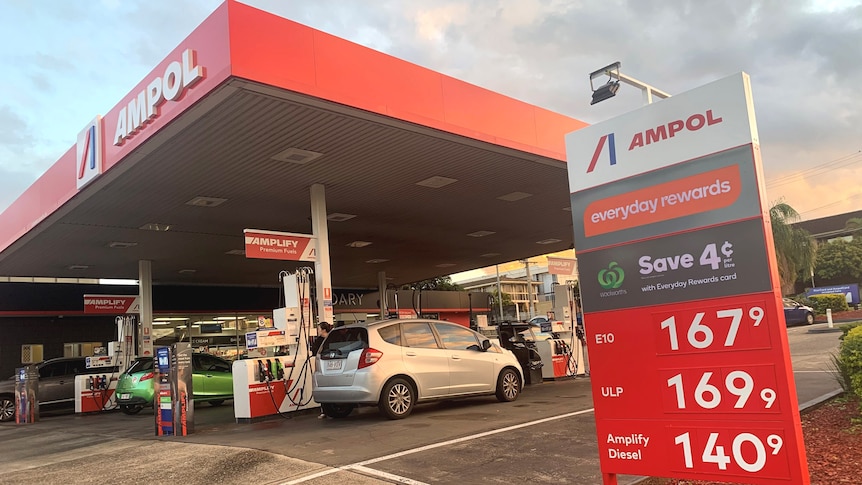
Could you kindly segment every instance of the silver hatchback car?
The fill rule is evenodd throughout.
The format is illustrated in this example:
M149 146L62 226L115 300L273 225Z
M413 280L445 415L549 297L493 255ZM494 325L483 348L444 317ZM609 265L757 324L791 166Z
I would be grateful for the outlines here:
M521 392L523 378L518 361L511 352L492 343L482 335L460 325L436 320L405 319L375 321L336 328L328 336L318 353L313 382L313 395L327 416L337 418L346 417L359 404L375 404L388 419L400 419L409 416L417 402L494 394L502 402L515 401Z

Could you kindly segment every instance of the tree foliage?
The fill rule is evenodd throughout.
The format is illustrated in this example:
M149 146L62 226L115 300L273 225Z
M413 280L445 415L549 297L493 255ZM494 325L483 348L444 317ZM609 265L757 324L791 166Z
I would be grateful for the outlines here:
M850 242L845 241L840 239L823 245L819 248L817 259L817 276L826 279L839 279L851 281L862 281L862 239L857 238Z
M464 291L464 288L456 283L452 282L451 277L447 276L442 276L424 280L410 284L404 286L405 289L420 290L454 291Z
M801 279L806 280L808 273L814 266L817 255L817 244L809 232L792 224L800 219L799 212L782 200L780 200L770 208L771 225L783 295L793 293L795 282L803 275Z
M502 294L502 306L509 306L514 304L512 299L511 294L504 292ZM498 293L496 289L490 292L492 304L495 307L499 305L498 300Z

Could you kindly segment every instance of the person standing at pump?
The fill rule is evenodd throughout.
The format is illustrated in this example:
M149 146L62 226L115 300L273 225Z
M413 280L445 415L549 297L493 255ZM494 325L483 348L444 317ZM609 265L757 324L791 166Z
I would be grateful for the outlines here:
M332 325L329 323L324 321L319 324L318 329L318 335L314 339L311 346L311 355L316 357L323 343L329 334L332 329ZM323 408L321 405L319 419L324 419L326 416L323 410Z
M329 334L332 329L332 325L329 323L324 321L319 324L318 329L318 334L312 342L311 349L311 355L316 356L320 349L324 341Z

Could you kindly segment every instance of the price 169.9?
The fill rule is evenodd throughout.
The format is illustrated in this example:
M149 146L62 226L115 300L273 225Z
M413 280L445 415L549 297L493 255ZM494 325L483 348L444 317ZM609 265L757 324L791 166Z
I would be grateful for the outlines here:
M733 413L748 413L757 412L777 413L781 411L776 390L777 383L773 365L748 365L729 368L687 369L661 369L660 374L665 381L666 386L663 390L663 404L666 412L699 413L706 411Z

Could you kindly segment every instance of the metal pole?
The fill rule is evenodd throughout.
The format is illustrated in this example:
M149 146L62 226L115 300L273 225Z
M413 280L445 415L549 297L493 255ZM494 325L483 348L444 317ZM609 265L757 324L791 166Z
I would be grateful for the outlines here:
M499 265L495 265L496 271L496 280L498 295L498 301L499 309L500 321L503 321L504 317L503 313L503 309L502 294L500 276L499 269Z
M534 318L534 311L532 295L532 281L530 268L530 264L529 260L523 260L526 268L527 288L527 300L528 304L527 307L529 318Z

